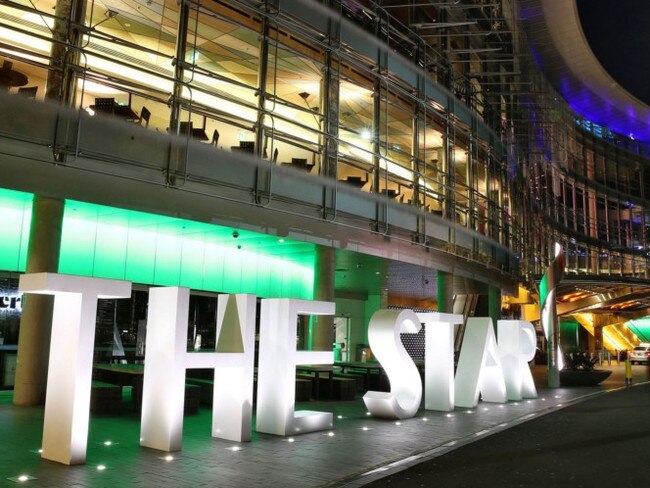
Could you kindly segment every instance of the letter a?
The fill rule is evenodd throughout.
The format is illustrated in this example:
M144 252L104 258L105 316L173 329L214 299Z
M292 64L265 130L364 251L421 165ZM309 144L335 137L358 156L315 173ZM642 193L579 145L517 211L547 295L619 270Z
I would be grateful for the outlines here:
M455 379L455 406L470 408L477 407L480 393L484 401L500 403L506 403L506 389L504 377L491 319L487 318L468 318Z

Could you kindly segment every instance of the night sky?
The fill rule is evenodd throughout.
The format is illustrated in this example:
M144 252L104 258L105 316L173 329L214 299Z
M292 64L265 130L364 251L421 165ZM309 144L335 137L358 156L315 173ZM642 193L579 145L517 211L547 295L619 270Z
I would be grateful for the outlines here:
M619 84L645 103L650 105L650 0L577 0L578 7L584 33L600 63Z

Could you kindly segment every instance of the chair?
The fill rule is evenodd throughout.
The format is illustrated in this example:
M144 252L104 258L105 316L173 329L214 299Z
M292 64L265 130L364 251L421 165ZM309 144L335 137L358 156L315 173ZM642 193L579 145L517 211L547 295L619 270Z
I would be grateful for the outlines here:
M255 142L253 141L240 141L240 143L239 144L243 152L248 152L246 153L254 154L255 150Z
M179 133L183 135L190 134L191 136L193 129L193 122L191 121L189 121L184 122L180 122L179 129Z
M141 110L140 119L139 121L141 125L144 121L144 126L148 128L150 117L151 117L151 113L147 108L143 106Z
M218 143L220 135L217 129L216 128L213 132L212 141L211 139L211 144L215 146L216 147L218 147Z
M99 111L112 114L114 113L115 105L115 98L95 98L95 111Z
M35 99L38 89L37 85L32 87L22 87L18 88L18 94L22 96L24 96L28 98Z
M368 181L368 176L366 172L365 179L359 176L348 176L344 181L350 184L359 188L361 188L366 185Z

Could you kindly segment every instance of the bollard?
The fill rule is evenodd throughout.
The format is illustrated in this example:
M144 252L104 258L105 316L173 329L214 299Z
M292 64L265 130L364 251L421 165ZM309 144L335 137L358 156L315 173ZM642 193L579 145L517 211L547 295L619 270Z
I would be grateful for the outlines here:
M626 385L629 386L632 384L632 367L630 359L629 354L628 355L625 362L625 371Z

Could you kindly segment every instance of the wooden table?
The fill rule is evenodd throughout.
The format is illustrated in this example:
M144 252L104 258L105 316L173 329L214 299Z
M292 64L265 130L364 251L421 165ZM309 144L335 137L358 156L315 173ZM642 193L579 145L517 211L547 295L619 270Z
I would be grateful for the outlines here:
M142 399L144 372L144 364L118 364L98 363L93 366L93 379L120 386L133 386L132 396L135 412L140 411L142 404ZM195 414L198 410L201 398L201 390L200 386L185 383L184 414Z
M361 187L365 186L368 181L366 176L366 179L362 179L362 177L358 176L348 176L345 180L341 180L349 184L358 188L363 188Z
M194 127L192 122L180 122L179 134L185 136L189 136L191 139L203 142L209 141L210 140L205 131L205 127Z
M131 106L120 104L115 101L112 107L108 107L95 105L90 105L90 109L97 113L112 115L123 119L130 122L135 122L140 120L140 118L136 112L132 110Z
M143 377L144 373L144 364L123 364L99 363L93 365L93 377L97 380L122 386L133 386L137 377Z
M342 373L351 372L362 372L364 375L364 387L367 392L370 386L370 379L372 374L380 374L383 372L383 368L379 362L350 362L336 361L333 366L341 368Z
M382 189L380 192L381 194L393 199L397 198L400 194L399 190L391 189L389 188L385 188L387 189Z
M314 164L310 164L305 160L301 159L297 160L295 159L291 162L282 162L281 164L286 167L289 167L301 170L307 172L311 172L314 166Z
M26 85L28 83L28 79L26 75L17 71L12 69L13 63L9 61L5 60L0 70L0 87L5 90L14 87L18 87Z
M332 365L297 365L295 370L299 373L315 373L315 379L314 396L316 400L319 400L320 393L319 388L319 378L321 373L326 373L328 376L328 381L329 399L333 398L333 382L334 374Z

